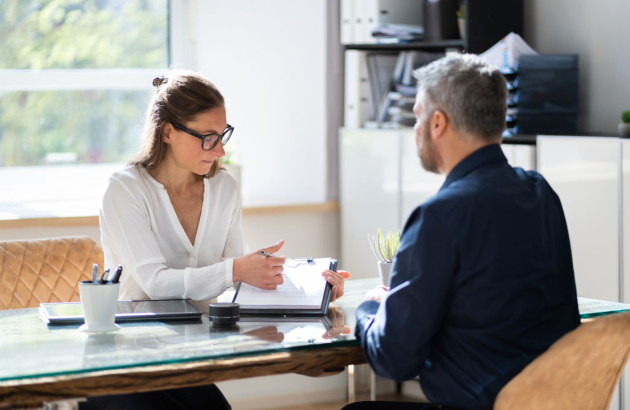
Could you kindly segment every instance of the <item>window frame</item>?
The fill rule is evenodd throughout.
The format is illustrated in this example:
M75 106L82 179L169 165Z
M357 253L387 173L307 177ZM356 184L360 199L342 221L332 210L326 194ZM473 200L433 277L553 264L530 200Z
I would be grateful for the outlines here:
M0 69L0 92L41 91L120 90L149 90L153 88L151 80L170 67L180 67L195 70L195 43L192 36L194 32L196 2L192 0L167 0L167 9L167 67L143 68L83 69ZM82 217L90 215L97 215L101 197L88 198L80 203L76 210L72 210L73 204L77 202L73 195L62 194L55 198L47 197L40 202L27 200L31 194L27 193L24 202L18 208L28 208L32 211L16 211L16 202L9 199L5 204L5 210L0 203L0 220L28 219L46 217ZM107 164L71 164L63 166L66 172L68 167L75 167L81 173L90 172L99 180L94 183L105 183L111 174L112 167L121 167L125 164L105 163ZM13 179L21 180L20 175L33 174L33 171L41 171L41 184L50 185L56 179L50 173L53 167L39 166L12 167L7 170L9 175L13 175ZM0 193L6 190L5 194L18 195L15 191L19 183L10 180L4 187L0 186ZM82 187L74 187L75 191L80 191ZM50 209L46 209L46 204L50 204Z

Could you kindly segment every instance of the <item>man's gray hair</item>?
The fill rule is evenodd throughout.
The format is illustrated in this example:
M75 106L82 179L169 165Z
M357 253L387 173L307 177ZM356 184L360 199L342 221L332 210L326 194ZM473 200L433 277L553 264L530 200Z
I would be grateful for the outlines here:
M455 131L467 132L489 141L494 141L500 137L506 125L507 88L505 78L497 68L475 55L469 54L457 54L444 57L414 71L414 76L418 81L418 92L424 91L424 99L420 102L425 113L429 114L436 110L440 110L445 114Z

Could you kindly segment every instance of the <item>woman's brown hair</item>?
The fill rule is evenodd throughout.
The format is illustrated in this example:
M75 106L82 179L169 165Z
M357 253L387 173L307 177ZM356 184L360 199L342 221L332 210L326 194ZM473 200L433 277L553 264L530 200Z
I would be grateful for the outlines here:
M167 123L177 123L182 124L193 120L199 113L215 108L224 106L224 98L217 88L200 74L189 71L172 70L164 77L155 78L152 83L157 89L149 104L146 115L142 139L142 145L135 159L131 160L129 165L139 165L149 170L155 169L165 158L167 145L163 140L163 126ZM221 167L219 159L217 157L206 177L213 177Z

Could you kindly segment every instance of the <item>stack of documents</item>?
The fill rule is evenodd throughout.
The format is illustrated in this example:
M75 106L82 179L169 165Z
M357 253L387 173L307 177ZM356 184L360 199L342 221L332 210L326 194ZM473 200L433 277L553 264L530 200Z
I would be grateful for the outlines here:
M534 55L539 54L533 49L523 40L521 36L515 33L511 32L489 49L480 55L480 56L490 63L503 70L514 70L520 57L524 55Z
M383 24L376 27L372 32L372 36L380 40L383 39L390 39L400 41L407 41L420 40L424 39L424 27L417 25L389 24Z

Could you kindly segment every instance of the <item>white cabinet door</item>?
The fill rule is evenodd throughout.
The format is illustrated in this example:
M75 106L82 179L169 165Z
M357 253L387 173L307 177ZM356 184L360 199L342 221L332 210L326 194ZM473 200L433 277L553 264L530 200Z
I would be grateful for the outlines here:
M368 236L376 234L378 228L386 232L399 229L400 163L399 131L389 130L342 129L340 133L339 148L340 203L341 211L341 257L339 263L340 268L351 272L353 278L357 279L361 278L378 277L377 260L369 247Z
M503 143L501 146L509 164L513 167L520 167L526 170L536 170L536 145L514 144L509 144Z
M546 179L559 196L565 212L570 236L577 286L578 296L615 301L619 301L620 288L619 255L620 250L619 243L620 233L619 220L619 143L617 138L560 137L539 136L537 140L537 156L538 170Z
M444 180L443 176L427 172L422 169L417 153L413 130L388 130L342 129L340 133L340 192L341 214L341 252L340 267L351 272L353 278L364 278L378 276L376 258L369 247L368 236L375 234L379 227L383 232L401 230L409 215L415 208L437 192Z
M445 177L438 174L428 172L422 168L418 155L413 130L401 132L401 195L400 226L402 228L412 211L418 206L438 192L444 181Z

